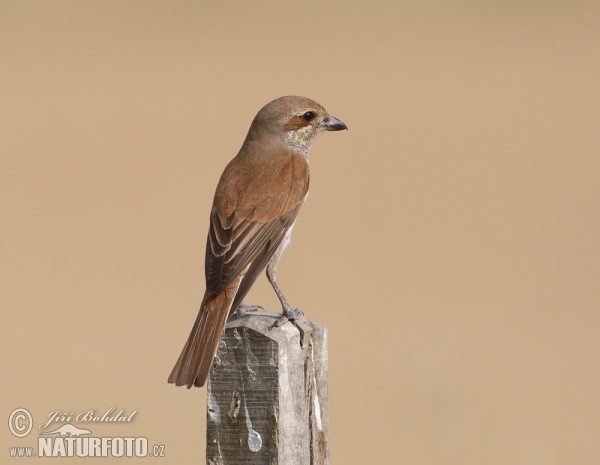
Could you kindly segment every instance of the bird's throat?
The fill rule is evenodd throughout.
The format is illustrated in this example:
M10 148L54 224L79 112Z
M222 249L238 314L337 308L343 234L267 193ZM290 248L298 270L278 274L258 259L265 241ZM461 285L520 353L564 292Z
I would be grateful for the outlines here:
M286 133L285 142L291 149L300 154L307 159L309 150L317 136L318 135L310 125L296 130L291 130Z

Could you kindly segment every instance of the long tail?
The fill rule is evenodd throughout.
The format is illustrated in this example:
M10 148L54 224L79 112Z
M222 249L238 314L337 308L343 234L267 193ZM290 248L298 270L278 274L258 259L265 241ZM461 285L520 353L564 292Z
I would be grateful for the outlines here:
M230 309L240 282L240 278L236 278L223 292L213 296L205 296L190 335L169 377L168 382L177 386L186 385L188 389L193 386L200 387L204 385L208 376Z

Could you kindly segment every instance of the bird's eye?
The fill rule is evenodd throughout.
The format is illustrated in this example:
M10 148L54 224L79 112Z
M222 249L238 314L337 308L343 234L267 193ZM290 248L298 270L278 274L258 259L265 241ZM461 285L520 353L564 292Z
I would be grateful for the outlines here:
M316 117L315 113L311 111L307 111L301 116L303 120L307 122L311 122Z

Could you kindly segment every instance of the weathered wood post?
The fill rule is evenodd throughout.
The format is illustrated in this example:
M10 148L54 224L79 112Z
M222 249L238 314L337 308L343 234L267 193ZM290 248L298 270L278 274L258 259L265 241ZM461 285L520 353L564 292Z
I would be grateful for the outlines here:
M279 313L257 312L243 315L227 324L208 379L207 404L207 464L216 465L263 464L278 465L316 465L329 464L328 372L327 331L323 326L304 318L274 328L273 324Z

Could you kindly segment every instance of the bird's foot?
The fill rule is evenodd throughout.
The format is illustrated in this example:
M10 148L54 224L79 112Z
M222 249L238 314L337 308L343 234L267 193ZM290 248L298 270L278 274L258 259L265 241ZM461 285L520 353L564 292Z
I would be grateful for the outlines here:
M264 311L263 307L259 305L254 305L250 306L242 302L238 307L235 312L236 316L239 317L247 313L251 312Z
M302 312L298 309L293 309L288 305L283 308L282 315L292 321L304 316L303 312Z
M307 342L307 335L310 334L314 327L310 321L306 319L303 313L297 309L293 309L288 305L284 305L282 313L275 321L271 327L279 327L288 322L289 321L299 331L300 341L300 346L304 347Z
M298 319L304 316L303 312L298 309L293 309L288 305L284 305L283 307L281 316L276 319L273 325L274 327L278 327L284 325L287 321L291 321L293 323Z

